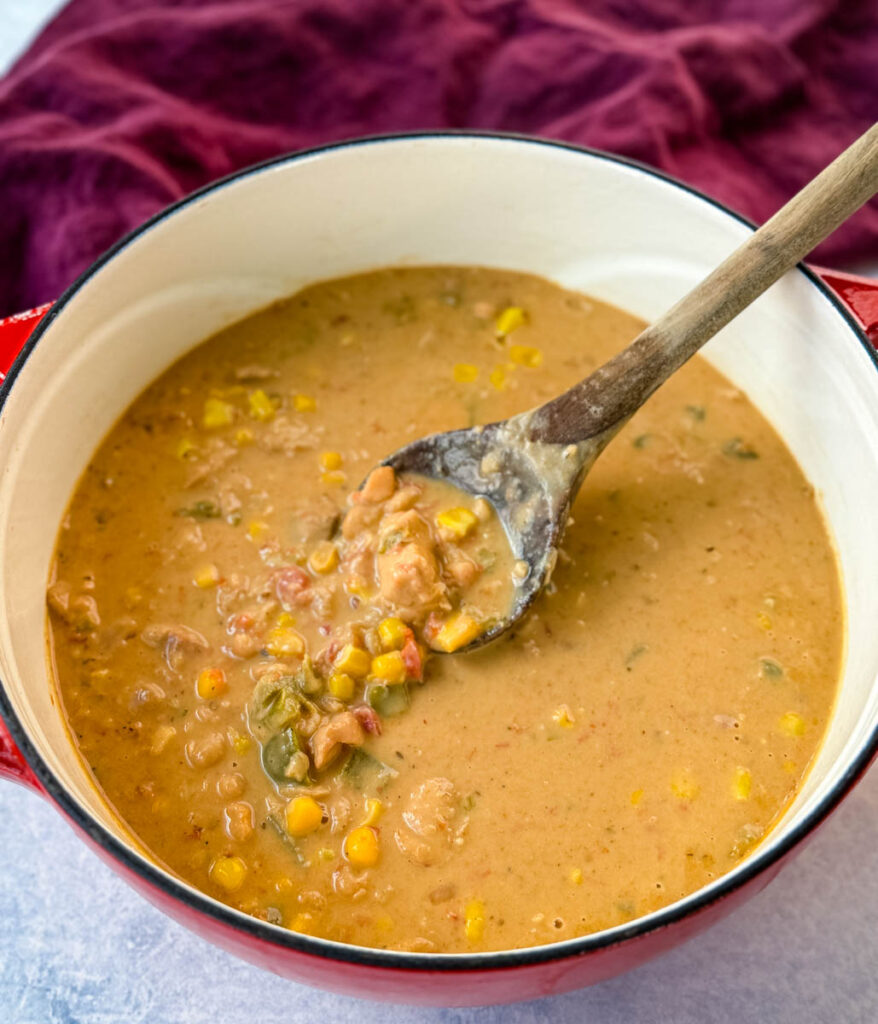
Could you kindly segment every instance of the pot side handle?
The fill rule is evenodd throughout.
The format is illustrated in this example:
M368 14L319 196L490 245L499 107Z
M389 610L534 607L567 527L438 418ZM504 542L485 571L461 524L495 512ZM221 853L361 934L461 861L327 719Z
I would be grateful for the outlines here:
M8 732L5 722L0 717L0 777L16 782L42 794L43 788L27 762L16 746Z
M874 347L878 350L878 281L814 266L818 274L840 298L861 326ZM52 305L48 303L35 309L0 320L0 381L4 380L15 360L31 333ZM8 778L42 792L42 788L27 762L14 743L0 717L0 777Z
M0 319L0 383L4 380L13 363L33 330L49 309L52 304L46 304L35 309L4 319ZM5 722L0 716L0 778L9 779L41 793L43 789L29 765L10 736Z

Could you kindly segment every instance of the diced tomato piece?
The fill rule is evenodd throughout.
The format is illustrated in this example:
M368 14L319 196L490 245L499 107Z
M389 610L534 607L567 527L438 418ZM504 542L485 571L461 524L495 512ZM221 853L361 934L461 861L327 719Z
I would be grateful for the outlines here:
M423 659L420 648L415 640L413 633L409 629L404 644L401 650L402 659L405 667L407 678L416 681L421 681L423 677Z
M374 735L380 735L382 731L380 718L376 711L368 705L364 704L359 704L351 709L353 714L360 723L366 733Z
M293 565L280 570L276 575L275 584L275 590L279 599L285 607L289 608L301 606L307 604L312 600L311 585L311 579L307 572L299 566Z

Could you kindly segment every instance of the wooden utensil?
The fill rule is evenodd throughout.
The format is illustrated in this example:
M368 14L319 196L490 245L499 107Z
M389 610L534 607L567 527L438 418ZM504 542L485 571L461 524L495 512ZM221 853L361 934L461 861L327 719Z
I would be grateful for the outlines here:
M611 360L562 394L543 405L503 421L429 436L403 447L383 461L399 473L412 473L440 479L489 500L501 518L515 556L525 566L510 611L464 649L482 646L510 628L529 607L550 578L572 502L598 455L651 394L701 347L878 191L878 127L876 123L675 305Z

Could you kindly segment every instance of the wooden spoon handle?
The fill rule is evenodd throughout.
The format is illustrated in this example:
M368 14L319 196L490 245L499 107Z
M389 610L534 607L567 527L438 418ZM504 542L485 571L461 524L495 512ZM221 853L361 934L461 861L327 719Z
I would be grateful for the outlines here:
M876 123L764 224L710 274L657 321L643 331L630 346L577 385L534 412L531 422L531 439L568 445L607 434L607 441L648 398L676 370L721 329L878 191L878 127Z

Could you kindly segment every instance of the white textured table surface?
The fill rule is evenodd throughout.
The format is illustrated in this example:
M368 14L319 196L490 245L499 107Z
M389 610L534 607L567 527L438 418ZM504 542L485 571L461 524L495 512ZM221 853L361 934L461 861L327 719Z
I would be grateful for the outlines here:
M115 876L76 837L58 813L41 799L10 784L0 784L0 1024L272 1024L327 1021L331 1024L464 1024L516 1024L592 1022L596 1024L740 1024L755 1021L777 1024L874 1024L878 1019L878 772L875 768L800 855L767 890L709 932L635 972L580 993L508 1007L467 1010L431 1010L381 1006L322 993L278 979L209 946L153 909ZM0 74L59 3L55 0L0 0Z

